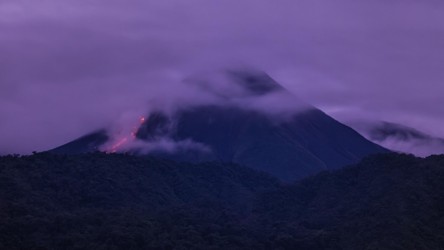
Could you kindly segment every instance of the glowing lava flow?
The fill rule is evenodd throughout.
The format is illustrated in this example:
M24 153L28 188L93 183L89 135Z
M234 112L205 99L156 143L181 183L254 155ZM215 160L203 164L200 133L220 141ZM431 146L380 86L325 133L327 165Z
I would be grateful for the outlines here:
M145 121L146 120L145 117L140 117L139 120L138 125L133 127L130 134L118 140L118 141L111 145L111 146L108 150L104 150L108 153L115 153L123 146L130 141L134 141L136 138L137 131L138 131Z

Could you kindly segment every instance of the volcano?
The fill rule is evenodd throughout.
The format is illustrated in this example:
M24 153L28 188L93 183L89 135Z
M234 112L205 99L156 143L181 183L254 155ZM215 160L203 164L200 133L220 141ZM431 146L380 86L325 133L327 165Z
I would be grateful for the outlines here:
M224 72L224 84L213 84L211 78L189 78L184 83L210 94L225 102L203 104L180 108L171 113L159 111L151 113L137 129L134 133L134 144L147 146L124 148L117 151L138 154L149 154L177 160L193 162L212 161L236 163L269 173L285 181L293 181L326 170L335 169L357 162L367 155L388 152L388 150L368 140L349 127L337 121L320 110L303 102L263 72L237 71ZM105 129L90 134L51 150L55 153L72 154L84 153L99 150L106 151L106 145L110 143L111 137Z

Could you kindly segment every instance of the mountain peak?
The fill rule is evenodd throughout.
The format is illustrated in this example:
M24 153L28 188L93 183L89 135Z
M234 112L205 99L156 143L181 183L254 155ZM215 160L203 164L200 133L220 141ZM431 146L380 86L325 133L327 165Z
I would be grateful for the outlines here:
M153 113L130 134L116 141L118 146L132 138L131 145L114 151L148 154L181 161L195 162L208 161L230 162L247 166L269 173L283 180L291 181L329 169L333 169L357 162L361 158L370 154L388 152L387 150L367 140L350 128L340 123L314 107L306 105L276 82L264 72L248 70L227 70L222 72L203 74L184 80L192 88L196 88L202 92L195 94L212 96L216 101L187 107L183 106L171 114ZM80 144L75 141L58 150L69 151L69 146ZM84 151L89 151L90 141L81 141L85 146Z
M228 70L227 73L233 80L233 82L237 84L249 92L255 95L263 95L268 94L272 92L285 90L284 88L267 74L263 71L243 70Z
M263 71L247 69L227 69L229 70L213 71L209 71L194 75L185 79L184 83L194 86L203 91L226 99L240 97L261 96L276 92L286 90L283 87Z

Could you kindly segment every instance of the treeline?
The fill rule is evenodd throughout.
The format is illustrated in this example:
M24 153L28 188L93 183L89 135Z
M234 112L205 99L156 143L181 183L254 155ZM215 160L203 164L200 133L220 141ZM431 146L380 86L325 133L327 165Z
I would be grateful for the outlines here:
M293 184L282 184L273 177L241 166L217 163L190 164L152 158L117 154L94 153L68 156L40 153L30 156L0 156L0 249L226 249L444 249L444 156L435 156L423 159L407 155L387 154L367 158L357 165L332 172L326 172Z

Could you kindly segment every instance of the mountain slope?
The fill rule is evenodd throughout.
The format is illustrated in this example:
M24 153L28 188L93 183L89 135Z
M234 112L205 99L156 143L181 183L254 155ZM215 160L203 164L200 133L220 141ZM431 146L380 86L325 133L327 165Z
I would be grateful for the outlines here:
M215 159L227 162L234 162L255 168L272 174L284 180L293 180L328 169L334 169L358 161L363 157L371 153L384 152L384 149L369 142L353 130L337 122L322 112L314 109L297 114L289 120L277 124L267 117L256 112L237 109L214 107L201 107L181 113L175 122L176 124L171 137L177 141L189 138L206 145L210 145ZM148 120L146 126L153 128L145 130L143 126L138 134L139 138L146 139L154 137L153 132L160 130ZM203 154L204 159L208 159L208 154Z
M369 141L350 128L338 122L321 111L303 103L264 73L229 72L228 81L218 85L212 84L211 80L194 79L189 81L191 85L218 96L220 102L216 104L205 104L181 108L173 114L168 115L161 111L151 114L138 130L135 138L140 144L145 143L147 150L142 147L128 147L121 151L156 154L169 158L195 162L213 160L242 164L274 175L284 180L295 180L328 169L333 169L356 162L371 154L389 151ZM169 150L155 150L155 145L164 145L166 141L180 146ZM74 141L53 151L69 153L74 144L78 145L80 141ZM228 94L220 89L230 89Z
M101 130L86 135L66 144L60 146L51 150L53 153L68 154L75 154L86 153L90 152L99 151L100 147L106 143L110 139L107 134L106 130Z

